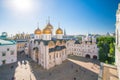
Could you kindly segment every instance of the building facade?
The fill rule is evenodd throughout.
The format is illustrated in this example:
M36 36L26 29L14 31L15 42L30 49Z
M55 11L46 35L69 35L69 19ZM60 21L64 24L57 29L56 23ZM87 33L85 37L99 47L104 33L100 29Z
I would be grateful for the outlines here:
M16 42L17 46L17 52L20 53L25 52L26 45L27 47L28 45L28 41L26 40L16 40L17 44Z
M7 40L0 39L0 65L13 63L17 61L17 51L16 42L15 41ZM2 36L4 36L4 37L8 35L4 35L4 33L3 32Z
M116 40L115 53L115 63L117 67L119 79L120 79L120 3L119 3L117 12L116 13Z
M95 36L92 36L89 34L87 35L83 37L82 36L82 41L75 40L71 40L67 41L66 45L67 47L67 53L70 54L71 54L84 57L88 58L97 59L98 59L98 48L96 43L96 39Z
M74 40L68 40L67 38L67 40L63 38L64 33L62 29L60 27L56 30L55 35L53 35L53 27L50 23L49 21L48 23L44 29L42 30L39 29L39 26L34 32L34 38L33 38L29 41L29 45L28 48L24 49L27 50L24 52L29 53L28 55L36 62L40 65L45 69L49 69L55 66L60 64L65 60L66 60L68 55L71 54L84 57L98 59L98 50L96 42L96 38L93 36L87 35L87 36L82 38L82 42L81 42ZM52 37L54 36L54 38Z
M17 43L17 52L20 53L25 53L25 49L27 45L28 47L28 43L31 38L30 34L25 34L24 32L22 33L17 34L11 38L14 39Z

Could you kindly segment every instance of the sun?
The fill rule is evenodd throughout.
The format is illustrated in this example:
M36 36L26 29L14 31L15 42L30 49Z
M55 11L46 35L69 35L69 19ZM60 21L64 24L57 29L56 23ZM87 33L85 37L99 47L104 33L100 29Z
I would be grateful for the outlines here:
M13 0L13 5L15 9L16 7L16 10L24 11L28 11L32 9L32 0Z
M33 0L7 0L7 3L8 7L17 12L28 12L33 10L34 5L33 4Z

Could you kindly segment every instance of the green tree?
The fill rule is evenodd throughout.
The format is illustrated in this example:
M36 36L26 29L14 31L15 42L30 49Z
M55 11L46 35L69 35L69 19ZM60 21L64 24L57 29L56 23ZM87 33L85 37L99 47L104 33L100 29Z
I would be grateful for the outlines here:
M113 43L110 43L109 55L112 57L116 56L115 55L115 47Z
M106 63L113 64L114 64L115 58L115 44L114 46L115 41L115 37L107 36L101 36L97 38L97 45L99 48L99 60Z
M99 50L99 60L103 62L106 60L106 56L104 52L102 47L100 47Z

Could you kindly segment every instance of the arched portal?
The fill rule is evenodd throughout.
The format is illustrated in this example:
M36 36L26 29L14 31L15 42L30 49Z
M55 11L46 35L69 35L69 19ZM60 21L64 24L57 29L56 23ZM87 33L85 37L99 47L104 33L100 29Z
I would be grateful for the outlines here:
M97 56L95 55L94 54L93 59L97 59Z
M90 55L88 54L87 53L85 57L90 59Z

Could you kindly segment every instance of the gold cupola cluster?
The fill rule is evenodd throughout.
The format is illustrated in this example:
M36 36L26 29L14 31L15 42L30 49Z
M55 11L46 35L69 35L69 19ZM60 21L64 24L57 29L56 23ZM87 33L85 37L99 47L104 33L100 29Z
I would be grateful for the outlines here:
M44 29L41 31L38 27L34 32L34 34L40 35L43 34L52 34L53 28L53 27L49 22ZM56 31L56 34L63 34L63 30L60 28L59 27Z

